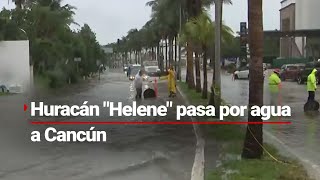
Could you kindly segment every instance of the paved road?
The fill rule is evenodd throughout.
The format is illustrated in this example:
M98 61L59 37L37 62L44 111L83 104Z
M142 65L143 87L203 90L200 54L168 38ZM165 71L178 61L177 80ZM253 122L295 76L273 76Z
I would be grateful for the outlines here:
M289 147L292 152L314 165L314 168L320 173L320 155L319 157L320 149L320 113L308 114L304 114L303 107L307 99L306 85L299 85L295 82L285 81L287 82L283 82L283 88L281 92L281 97L280 101L282 105L289 105L292 110L292 117L285 119L283 118L275 120L290 120L293 124L284 126L264 126L273 135L282 141L285 145ZM222 96L228 103L236 105L248 105L248 98L249 80L239 80L233 81L230 74L223 73L221 77L222 87ZM264 100L265 104L270 104L267 80L265 78L264 95ZM211 87L212 75L212 71L208 75L208 86ZM320 94L318 90L316 93L316 99L320 100Z
M182 180L189 179L194 156L195 144L195 139L192 126L165 126L159 125L131 126L103 125L95 126L97 130L107 130L109 139L107 143L30 143L30 134L31 130L43 130L48 126L38 126L30 125L27 120L28 116L21 109L26 100L24 96L12 96L0 97L0 115L2 123L0 133L0 143L1 148L0 155L0 179L11 180L23 179L28 180L46 180L67 179L88 180L86 179L131 180L151 179L156 180ZM76 86L55 92L38 94L34 100L43 101L47 104L79 104L86 100L91 104L100 104L104 99L131 105L134 95L132 85L121 71L104 74L100 82L95 80L88 84ZM103 114L98 118L89 120L102 121L109 120L116 121L153 121L176 120L174 111L169 114L169 118L145 118L131 117L110 119L107 114ZM167 99L166 86L159 85L160 97L156 100L144 100L139 103L163 105ZM60 130L88 130L89 126L54 126ZM80 120L73 118L58 119L64 121ZM178 97L174 103L182 103ZM36 120L57 120L55 119L43 119Z

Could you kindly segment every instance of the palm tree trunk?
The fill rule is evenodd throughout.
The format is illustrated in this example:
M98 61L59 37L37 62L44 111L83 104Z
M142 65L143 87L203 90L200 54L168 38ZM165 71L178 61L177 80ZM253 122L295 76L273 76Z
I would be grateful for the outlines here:
M168 69L168 48L167 37L165 40L165 70L167 73Z
M156 59L158 63L158 67L160 68L161 71L160 60L160 46L158 42L156 49Z
M175 70L177 73L177 54L178 50L177 41L177 36L175 36L175 59L174 64ZM178 78L179 80L179 77Z
M222 1L220 0L215 0L215 20L216 18L215 24L216 22L215 31L215 61L214 78L212 84L213 87L211 88L213 92L212 94L214 94L214 100L217 114L220 114L219 110L220 108L219 107L221 104L221 73L220 75L221 68L220 64L221 54L221 29L222 17L220 17L222 9Z
M161 72L164 72L164 48L163 43L160 49L160 62Z
M139 54L140 60L140 64L143 65L143 61L142 52L140 49Z
M154 47L152 45L151 50L151 59L153 62L154 58Z
M138 64L138 55L136 50L135 53L135 63Z
M169 67L173 65L173 47L174 37L169 37Z
M260 107L263 106L263 57L263 27L262 0L248 0L248 24L250 36L249 40L250 56L251 57L249 71L249 108L255 105ZM242 155L243 158L250 158L260 159L263 154L263 150L260 144L263 144L263 129L262 125L248 125L247 128ZM252 117L249 112L248 122L262 122L261 117Z
M207 72L207 52L206 48L203 48L203 53L204 51L203 56L203 86L202 97L203 99L207 99L208 92L207 88L208 90Z
M200 93L201 91L201 80L200 65L200 57L199 53L196 52L195 55L195 65L196 81L196 92Z
M215 96L214 87L213 89L215 82L215 74L213 71L212 78L212 84L210 88L211 91L208 104L211 105L213 105L214 107L215 103ZM215 56L213 50L214 49L211 49L210 60L212 63L211 62L211 67L214 71L215 68L214 57Z
M193 55L192 46L190 42L188 43L187 44L187 48L186 46L187 50L187 77L186 75L187 79L188 86L190 89L194 89L195 88L194 77L194 73L193 66L194 68L193 61Z

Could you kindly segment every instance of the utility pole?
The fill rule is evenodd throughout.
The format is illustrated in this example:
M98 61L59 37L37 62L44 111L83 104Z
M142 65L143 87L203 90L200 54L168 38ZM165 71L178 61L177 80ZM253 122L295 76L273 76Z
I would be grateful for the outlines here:
M179 55L178 70L178 78L180 82L182 81L181 74L181 45L179 42ZM178 40L180 40L181 35L182 23L182 6L180 2L180 7L179 22L179 29L178 38L179 36Z

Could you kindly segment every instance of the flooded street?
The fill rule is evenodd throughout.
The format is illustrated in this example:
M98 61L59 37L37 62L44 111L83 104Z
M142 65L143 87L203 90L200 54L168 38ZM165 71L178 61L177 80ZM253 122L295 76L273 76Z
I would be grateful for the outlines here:
M312 164L316 171L320 171L320 155L319 157L320 149L320 115L318 112L310 114L305 114L303 108L304 105L307 100L308 95L306 91L306 85L300 85L295 82L287 81L282 83L282 90L280 91L281 95L279 99L280 105L287 105L291 107L292 113L292 117L288 118L275 118L274 121L292 121L291 125L272 126L268 125L264 125L264 129L269 132L287 146L292 151L296 154ZM248 98L249 80L239 80L233 81L230 75L222 75L222 97L229 103L237 105L248 105ZM267 80L265 78L264 97L264 104L268 105L270 102ZM316 91L316 100L317 98L319 101L320 93Z
M288 148L285 152L289 151L300 157L305 163L306 161L316 173L317 178L320 178L320 155L319 157L320 149L320 113L318 112L305 114L303 107L308 98L308 94L306 88L306 84L300 85L295 82L289 80L282 83L282 90L280 91L281 95L279 101L280 105L287 105L291 107L292 116L287 118L273 118L274 121L290 121L293 123L289 125L273 126L275 125L264 125L264 130L266 130L279 141ZM231 74L223 73L221 77L222 87L222 98L229 104L241 106L248 105L249 89L249 80L233 80ZM265 78L264 89L264 104L267 105L270 103L268 84L267 78ZM212 83L212 72L208 72L208 87L210 87ZM320 95L319 90L316 93L316 98L319 102ZM185 71L182 71L183 77L185 76ZM246 118L242 119L246 121Z
M31 125L27 113L23 113L23 106L27 98L17 95L0 97L0 104L2 125L0 133L1 147L0 157L1 161L0 170L0 179L10 180L23 179L27 180L40 179L46 180L67 179L82 179L134 180L148 179L157 180L181 180L190 179L195 147L195 139L192 126L186 125L96 125L94 129L107 131L108 139L107 143L49 143L44 141L40 143L31 143L30 134L32 130L44 131L48 126L42 125ZM123 72L118 70L102 75L101 81L94 80L88 84L84 84L46 94L42 93L33 98L34 101L42 101L46 104L74 104L81 105L85 100L90 104L100 105L105 100L131 105L135 95L132 85ZM121 117L109 117L106 111L101 111L100 116L93 118L36 118L31 120L44 121L166 121L175 121L175 112L170 112L167 117L159 118ZM159 99L140 100L140 104L149 104L164 105L167 100L166 86L159 84ZM88 130L92 126L84 125L55 125L56 130ZM181 120L188 122L189 118ZM182 103L178 100L174 103Z

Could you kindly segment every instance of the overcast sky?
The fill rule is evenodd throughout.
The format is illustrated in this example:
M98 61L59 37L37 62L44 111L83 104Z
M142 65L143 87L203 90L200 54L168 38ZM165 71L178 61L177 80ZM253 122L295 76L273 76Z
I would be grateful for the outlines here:
M64 3L67 3L77 7L75 18L75 21L81 25L85 23L89 24L92 29L96 32L97 38L101 44L105 44L116 41L116 39L126 35L129 30L133 28L140 28L150 19L151 11L150 7L146 7L145 4L150 0L64 0ZM233 0L233 5L225 5L223 10L224 14L223 17L224 23L232 28L235 32L239 31L240 21L247 21L247 0ZM280 0L264 0L264 30L272 30L279 29L279 18ZM0 6L14 7L13 3L8 5L8 1L4 1L0 0ZM212 16L213 18L213 11L211 11Z

